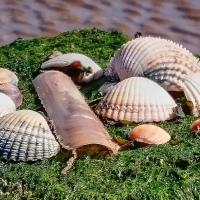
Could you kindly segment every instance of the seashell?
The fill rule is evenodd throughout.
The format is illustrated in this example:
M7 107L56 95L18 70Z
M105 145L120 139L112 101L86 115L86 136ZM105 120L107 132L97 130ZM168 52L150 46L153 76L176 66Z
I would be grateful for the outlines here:
M103 70L90 58L89 57L82 54L74 53L69 53L67 54L59 55L43 63L41 67L43 69L51 69L58 70L62 71L66 73L76 82L82 83L87 83L93 80L95 80L99 78L103 75Z
M16 107L18 107L22 104L23 98L23 97L20 91L17 86L13 85L9 83L5 83L7 84L0 84L0 92L5 94L9 96L13 101L14 102Z
M130 41L123 45L111 60L109 68L106 70L105 75L112 78L118 76L122 80L131 77L135 76L139 76L146 77L158 83L164 88L169 91L181 91L182 89L183 79L185 75L200 71L198 60L194 55L180 45L173 42L169 40L159 38L151 37L140 37Z
M124 80L120 82L111 89L103 98L100 102L96 109L96 113L104 118L112 119L116 121L138 122L145 121L143 122L162 121L169 120L174 118L178 115L176 113L177 105L170 95L160 86L155 82L143 77L132 77Z
M50 130L48 125L46 121L42 115L34 111L28 110L19 110L21 111L16 111L5 116L0 119L0 154L4 158L8 160L21 161L31 161L40 160L51 157L57 154L60 149L60 147L54 136Z
M16 109L16 107L12 99L8 96L7 95L0 92L0 117L1 117L15 111Z
M18 85L18 79L14 72L13 72L9 70L4 68L0 68L0 84L3 84L8 83L12 84L16 86Z
M56 130L56 135L58 140L62 147L68 150L76 149L80 152L88 152L85 154L109 154L116 153L118 146L112 142L112 139L102 124L92 111L85 101L84 97L81 94L73 82L70 77L61 72L57 71L47 71L41 74L40 74L33 80L33 84L44 107L50 119L53 120Z
M142 125L140 125L132 129L128 134L128 138L137 142L137 143L141 143L143 145L148 145L152 144L156 145L163 144L167 143L171 138L171 136L163 129L159 127L154 125L144 124Z
M191 131L197 131L198 134L200 134L200 119L195 120L191 125L190 128Z
M107 82L103 84L98 90L100 93L105 94L109 92L107 91L110 91L113 87L113 86L117 84L117 82L112 83L114 82Z
M200 72L195 73L191 74L190 74L185 77L184 82L183 90L185 95L188 102L187 103L190 108L193 115L196 116L196 117L200 115Z

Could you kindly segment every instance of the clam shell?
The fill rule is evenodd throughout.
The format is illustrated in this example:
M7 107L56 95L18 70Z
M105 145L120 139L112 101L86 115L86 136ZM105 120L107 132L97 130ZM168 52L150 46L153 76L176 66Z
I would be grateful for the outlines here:
M176 117L177 115L176 113L177 105L170 95L160 86L155 82L143 77L132 77L124 80L120 82L111 89L104 97L100 102L96 109L96 113L104 118L108 118L117 121L139 122L142 121L148 122L157 121L162 121L169 120Z
M9 70L4 68L0 68L0 84L3 84L8 83L12 84L16 86L18 85L18 79L14 72L13 72Z
M0 84L0 92L5 94L9 96L13 101L15 103L16 107L18 107L22 104L23 98L23 97L20 91L17 86L14 85L9 83L5 83L7 84Z
M200 72L196 73L190 74L185 77L184 82L183 90L186 97L187 101L191 103L193 105L189 108L191 108L191 111L194 116L199 116L200 114Z
M144 124L142 125L140 125L132 129L128 134L128 138L137 142L142 143L148 145L152 144L156 145L163 144L167 143L171 138L171 136L163 129L159 127L154 125Z
M98 65L90 58L89 57L82 54L74 53L69 53L67 54L59 55L43 63L41 67L43 69L58 69L73 67L77 68L81 66L87 67L91 67L92 71L92 73L84 73L82 77L81 75L78 81L79 82L83 82L87 83L93 80L95 80L99 78L103 75L103 71L99 65Z
M1 117L15 111L16 109L16 107L13 101L10 97L5 94L0 92L0 117Z
M38 113L34 111L28 110L19 110L21 111L16 111L5 116L0 119L0 153L4 158L8 160L21 161L32 161L39 160L50 157L56 155L60 148L60 147L54 136L50 130L48 125L46 121L43 116Z
M106 76L116 77L116 75L122 80L134 76L143 76L153 80L169 91L181 91L182 84L184 76L195 72L200 71L198 60L194 55L180 45L168 40L159 38L149 37L140 37L125 43L115 55L111 61L109 67L105 73Z

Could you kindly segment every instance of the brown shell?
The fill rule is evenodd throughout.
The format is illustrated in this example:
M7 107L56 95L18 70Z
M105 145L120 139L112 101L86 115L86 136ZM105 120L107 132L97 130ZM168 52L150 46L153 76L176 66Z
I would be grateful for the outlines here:
M102 124L94 114L85 101L83 97L74 84L71 79L71 78L61 72L55 71L46 71L36 77L33 81L33 83L42 103L46 110L49 117L55 125L56 131L56 135L59 141L63 148L68 149L79 149L81 148L84 152L84 148L92 147L87 149L92 152L97 150L93 149L92 146L98 147L98 151L104 151L112 153L117 151L117 145L113 143L111 138Z
M30 161L41 160L45 158L48 158L57 154L60 149L60 147L54 136L50 130L48 125L46 121L43 116L38 113L34 111L28 110L19 110L21 111L16 111L5 116L0 119L0 153L4 158L8 160L21 161Z
M137 126L131 130L128 134L129 139L134 140L134 141L148 145L152 144L157 145L167 143L170 139L171 138L169 134L163 129L159 127L154 125L144 124L142 125Z
M4 68L0 68L0 84L3 84L8 83L12 84L16 86L18 85L18 79L14 72L13 72L9 70Z

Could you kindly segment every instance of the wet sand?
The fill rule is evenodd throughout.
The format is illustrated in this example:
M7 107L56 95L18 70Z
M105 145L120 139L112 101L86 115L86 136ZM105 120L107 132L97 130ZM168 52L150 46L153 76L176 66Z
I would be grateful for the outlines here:
M138 0L98 0L94 1L88 0L75 0L68 2L64 0L1 0L0 7L0 46L3 45L8 44L17 38L20 37L28 39L43 36L54 36L62 32L79 28L90 28L95 27L107 30L120 30L130 38L134 38L134 34L137 32L141 32L145 36L158 36L172 40L181 44L194 53L200 53L200 0L170 0L166 1L162 0L148 0L144 1Z

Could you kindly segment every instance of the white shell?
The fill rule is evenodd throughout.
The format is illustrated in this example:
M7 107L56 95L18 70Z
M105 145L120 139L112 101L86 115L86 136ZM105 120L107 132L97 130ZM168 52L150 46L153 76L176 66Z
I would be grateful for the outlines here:
M50 157L54 155L59 151L60 147L54 136L50 130L48 125L46 121L43 116L38 113L34 111L28 110L19 110L21 111L16 111L5 116L0 119L0 154L4 158L8 160L21 161L32 161L39 160Z
M159 38L149 37L139 37L128 42L122 46L111 61L109 67L105 73L106 76L112 76L116 77L116 75L122 80L134 76L143 76L153 80L169 91L181 91L182 84L184 76L188 74L200 71L198 60L194 55L180 45L173 42L169 40Z
M15 111L16 109L16 107L12 99L8 96L7 95L0 92L0 117L1 117Z
M111 89L104 97L99 104L96 110L96 113L104 118L108 118L117 121L139 122L144 121L144 122L161 121L169 120L176 117L176 111L177 105L170 95L160 86L155 82L143 77L132 77L124 80L120 82Z
M92 68L92 73L85 73L81 81L87 83L93 80L95 80L99 78L103 75L103 71L99 65L98 65L90 58L89 57L82 54L74 53L69 53L67 54L59 55L43 63L41 67L42 69L46 69L54 67L65 67L70 65L74 62L79 61L81 64L83 66Z
M200 72L196 73L190 74L185 77L183 90L186 97L187 101L189 101L193 104L191 109L192 114L197 117L198 116L200 116Z

